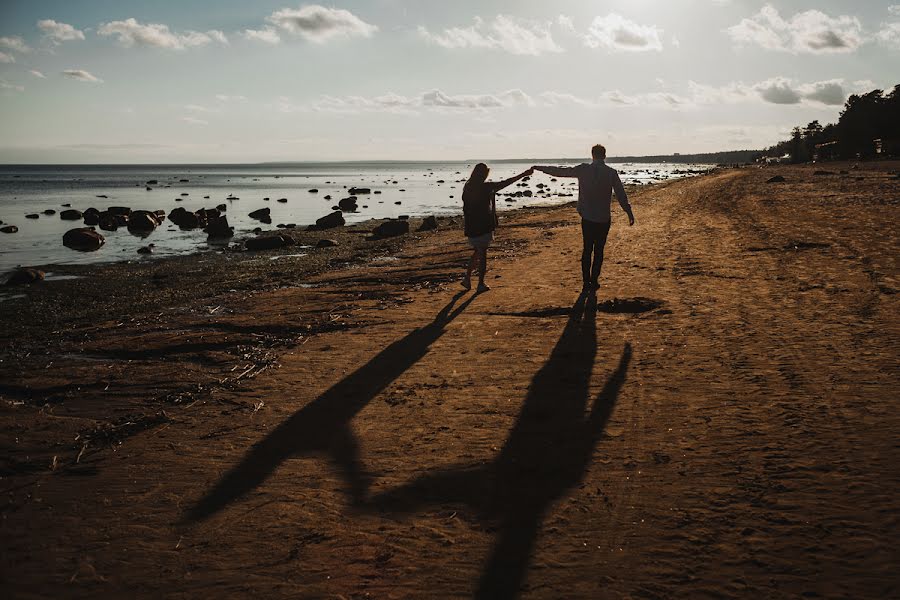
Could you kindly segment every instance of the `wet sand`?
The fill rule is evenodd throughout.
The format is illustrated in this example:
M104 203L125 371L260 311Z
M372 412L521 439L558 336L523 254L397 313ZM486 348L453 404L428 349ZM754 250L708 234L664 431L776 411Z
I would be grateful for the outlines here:
M597 301L579 296L580 233L573 207L522 210L506 216L492 254L489 294L462 294L458 283L467 251L458 226L372 244L349 232L339 248L310 259L218 254L96 269L91 278L50 283L4 303L0 404L2 462L2 587L14 597L141 597L442 598L891 597L900 594L895 545L900 533L900 420L892 403L898 387L898 164L823 167L734 169L642 189L632 195L638 225L629 229L616 214ZM765 183L779 173L785 183Z

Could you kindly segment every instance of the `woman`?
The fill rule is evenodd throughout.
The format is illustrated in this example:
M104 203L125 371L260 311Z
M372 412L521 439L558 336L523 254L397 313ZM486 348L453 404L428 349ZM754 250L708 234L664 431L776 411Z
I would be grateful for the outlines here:
M489 169L485 163L478 163L474 168L470 177L464 187L462 195L465 226L465 234L473 251L462 286L467 290L471 289L471 276L477 262L479 266L479 277L478 292L484 292L490 289L485 282L487 250L493 238L493 232L498 223L495 196L496 192L533 173L533 169L529 169L509 179L498 182L487 182Z

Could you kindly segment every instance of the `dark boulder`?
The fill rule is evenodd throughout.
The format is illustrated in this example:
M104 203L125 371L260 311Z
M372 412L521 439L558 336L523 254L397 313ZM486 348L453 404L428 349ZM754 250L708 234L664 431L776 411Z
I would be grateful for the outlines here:
M368 194L372 193L370 188L361 188L363 187L358 188L354 187L349 189L348 193L352 196L359 195Z
M227 205L225 204L220 204L216 206L216 209L221 212L225 212L227 209ZM205 198L209 198L209 196L205 196Z
M73 229L66 232L63 237L63 244L70 249L81 251L96 251L105 244L105 238L91 227Z
M60 212L59 215L62 220L81 220L83 215L82 212L75 209L68 209Z
M434 230L438 228L438 224L437 220L435 216L427 216L422 222L417 231L427 231Z
M131 212L128 219L127 226L129 232L139 234L147 234L152 232L160 225L161 221L158 215L153 212L142 210Z
M343 215L340 211L336 211L316 220L316 228L321 229L328 229L342 226L346 223Z
M384 222L377 226L372 232L375 238L382 238L398 236L404 234L409 233L410 229L409 222L404 220L392 221L394 220Z
M137 250L137 254L148 255L153 253L154 244L150 244L147 246L142 247Z
M338 246L338 242L334 240L330 239L321 239L316 243L316 248L323 248L334 247Z
M186 230L195 229L201 227L206 224L207 218L205 213L200 211L196 212L191 212L179 207L169 212L168 219L174 223L180 228Z
M46 215L51 216L56 214L56 210L52 209L47 209L43 211L43 214Z
M779 175L767 179L769 180L765 181L768 183L777 183L784 182L786 181L784 177Z
M158 184L158 180L154 179L153 179L146 181L145 185L156 185Z
M308 191L308 192L313 194L318 193L319 190L317 189L313 188L309 190Z
M342 199L338 202L338 206L340 210L347 211L356 211L358 208L357 201L357 197L351 196L346 198Z
M6 281L6 285L30 284L44 279L45 272L32 268L24 267L16 270Z
M7 225L0 228L0 232L8 234L10 234L18 232L18 230L17 226L11 225Z
M27 214L26 213L25 218L30 219L38 219L40 215L36 214Z
M277 201L277 202L282 203L287 203L287 198L279 198Z
M107 212L113 215L130 215L132 212L131 208L125 207L114 206L107 208Z
M224 239L231 238L234 234L234 228L229 226L226 216L222 216L217 218L209 220L208 224L204 230L208 235L208 239Z
M286 236L267 236L265 237L260 237L247 239L245 242L246 249L251 251L262 250L267 250L281 248L290 244Z
M127 225L128 217L125 215L115 215L111 214L107 211L97 214L98 224L99 228L106 231L116 231L121 226Z
M269 208L264 208L256 210L249 213L248 217L258 220L262 220L270 217L270 212L271 212Z

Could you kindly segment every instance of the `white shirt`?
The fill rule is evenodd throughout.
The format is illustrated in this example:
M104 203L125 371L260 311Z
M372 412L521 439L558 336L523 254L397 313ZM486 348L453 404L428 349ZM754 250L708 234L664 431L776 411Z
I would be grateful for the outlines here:
M577 209L583 219L594 222L605 223L611 220L610 208L612 193L615 192L617 200L622 208L630 216L632 212L624 187L616 170L606 165L602 159L596 159L591 164L583 163L573 167L540 167L540 170L552 176L577 178L579 183L579 189Z

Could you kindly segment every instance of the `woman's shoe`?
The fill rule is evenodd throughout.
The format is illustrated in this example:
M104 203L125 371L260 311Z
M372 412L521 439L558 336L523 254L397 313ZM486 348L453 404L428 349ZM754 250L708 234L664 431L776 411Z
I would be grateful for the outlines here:
M483 282L479 284L477 288L477 292L481 293L484 292L489 291L491 288L484 283Z

